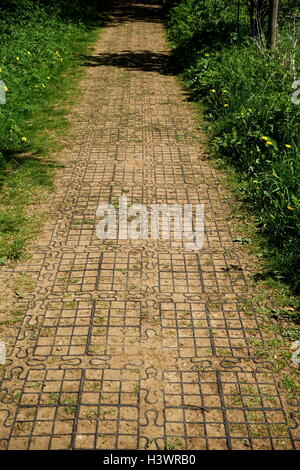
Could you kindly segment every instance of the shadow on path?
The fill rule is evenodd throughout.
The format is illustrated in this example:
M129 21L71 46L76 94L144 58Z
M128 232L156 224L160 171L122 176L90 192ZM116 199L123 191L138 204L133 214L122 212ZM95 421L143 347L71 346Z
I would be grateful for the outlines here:
M170 55L161 53L154 53L150 51L141 51L137 52L127 51L122 51L119 53L105 53L92 56L86 56L82 57L87 61L82 66L94 67L101 66L110 66L140 70L146 72L155 72L167 75L174 75L175 69L173 59Z
M147 50L134 51L128 50L124 50L117 53L108 53L86 56L82 56L83 62L83 66L91 67L104 66L109 66L133 69L148 72L154 72L166 75L174 75L176 71L173 57L168 53L157 53ZM123 5L119 5L109 12L103 17L103 25L108 26L117 26L123 23L134 22L163 22L163 12L159 0L148 0L146 5L139 4L138 1L125 1Z
M162 4L161 0L149 0L140 4L138 0L134 0L134 2L124 1L124 5L120 5L120 3L114 5L114 2L112 2L112 8L103 14L101 15L102 21L102 26L117 26L124 23L132 21L134 22L138 21L154 23L158 23L163 21Z

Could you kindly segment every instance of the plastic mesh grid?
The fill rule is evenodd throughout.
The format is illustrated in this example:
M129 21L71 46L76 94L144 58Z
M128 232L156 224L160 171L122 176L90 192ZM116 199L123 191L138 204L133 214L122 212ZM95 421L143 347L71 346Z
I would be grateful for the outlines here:
M90 70L84 84L84 97L76 110L71 145L65 152L66 167L58 182L47 224L29 261L20 263L12 271L4 265L2 274L30 280L34 287L20 292L13 312L0 312L0 335L7 345L7 363L0 368L0 449L300 449L300 403L296 397L287 397L266 360L264 351L265 333L261 326L263 319L244 302L251 294L251 283L247 275L248 259L241 246L234 242L235 222L225 201L228 196L216 171L209 165L201 148L194 114L170 70L170 55L162 34L159 6L149 1L137 4L130 0L118 4L93 56L85 58ZM203 249L198 252L186 251L182 240L98 240L95 228L100 219L96 215L98 204L109 203L118 209L118 197L127 195L129 205L142 202L150 209L152 203L205 204L205 229Z

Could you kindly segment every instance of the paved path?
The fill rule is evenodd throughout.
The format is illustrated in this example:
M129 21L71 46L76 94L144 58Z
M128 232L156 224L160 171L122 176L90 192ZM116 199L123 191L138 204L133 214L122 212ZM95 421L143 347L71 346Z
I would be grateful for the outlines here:
M298 445L294 421L289 418L283 395L265 362L254 357L253 342L264 344L260 325L261 319L245 308L242 298L251 294L251 287L247 278L248 259L234 241L233 223L220 176L210 165L202 148L194 110L171 71L170 55L160 17L160 6L150 1L120 0L92 54L85 62L87 73L83 84L84 94L73 114L72 141L62 157L67 167L60 173L46 228L34 247L29 262L17 264L13 274L28 286L30 278L34 285L28 294L25 286L15 310L24 314L23 322L7 326L5 342L9 345L7 366L1 369L0 435L2 448L17 449L138 449L271 449L291 449ZM126 194L129 204L142 202L149 208L153 203L205 204L205 242L202 250L188 250L182 240L99 240L95 228L101 219L96 214L97 206L109 202L118 210L118 197Z

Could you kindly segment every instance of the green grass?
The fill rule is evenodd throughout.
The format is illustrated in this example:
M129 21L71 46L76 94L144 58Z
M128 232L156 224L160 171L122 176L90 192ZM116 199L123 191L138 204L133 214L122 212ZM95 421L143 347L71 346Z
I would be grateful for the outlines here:
M59 0L51 1L52 7L45 5L50 2L23 0L6 2L2 7L0 21L1 44L0 55L0 80L3 80L7 87L6 104L0 105L0 264L5 264L8 259L19 259L24 252L28 241L38 233L43 221L42 213L35 208L46 200L49 193L54 189L53 178L55 169L61 166L53 160L52 153L64 147L62 138L68 125L67 113L79 93L79 81L84 69L79 65L83 62L81 57L94 42L100 28L92 28L99 17L102 1L93 0L86 2L79 0L70 3ZM33 204L34 209L29 209Z

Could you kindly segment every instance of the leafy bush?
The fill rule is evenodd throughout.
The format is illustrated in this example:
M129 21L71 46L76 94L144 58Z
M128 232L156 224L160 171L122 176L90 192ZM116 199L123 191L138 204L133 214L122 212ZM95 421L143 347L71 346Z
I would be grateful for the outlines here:
M273 256L271 262L273 270L291 284L296 291L300 290L299 266L300 262L300 195L299 191L300 173L300 106L291 102L292 84L295 79L295 68L299 70L300 47L294 48L293 28L283 24L277 50L271 54L267 52L262 41L250 40L245 33L238 37L233 30L233 11L228 2L223 14L212 12L213 1L184 0L171 10L169 36L175 47L175 52L180 60L183 68L183 76L194 98L202 101L205 105L207 119L211 120L214 132L211 144L218 157L224 158L237 168L241 176L242 188L245 199L257 215L260 227L268 242Z

